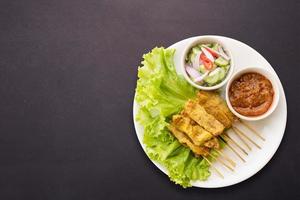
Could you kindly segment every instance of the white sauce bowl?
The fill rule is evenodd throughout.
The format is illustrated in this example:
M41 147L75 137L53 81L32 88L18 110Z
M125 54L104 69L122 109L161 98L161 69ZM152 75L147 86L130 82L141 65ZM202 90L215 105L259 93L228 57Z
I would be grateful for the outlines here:
M263 119L269 116L274 111L278 104L279 100L279 89L278 84L275 77L274 76L271 72L262 68L252 67L248 67L235 73L230 79L226 87L226 101L229 108L234 115L241 119L251 121L255 121ZM254 72L260 74L264 76L271 82L273 89L274 93L273 97L273 101L271 105L267 111L261 115L257 116L246 116L242 115L236 111L235 110L232 106L229 97L229 90L231 85L233 81L240 77L242 75L250 72Z

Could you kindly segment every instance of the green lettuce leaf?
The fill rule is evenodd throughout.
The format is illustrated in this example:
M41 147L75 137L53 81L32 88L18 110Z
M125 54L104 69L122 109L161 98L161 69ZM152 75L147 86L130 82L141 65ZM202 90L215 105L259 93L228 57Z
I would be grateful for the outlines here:
M176 73L173 61L175 49L154 48L151 52L143 56L142 66L138 70L138 77L135 100L139 104L140 108L137 116L137 120L144 128L144 136L143 141L146 147L146 152L149 157L161 164L168 170L168 174L171 180L184 187L191 186L191 181L196 180L205 180L210 176L209 165L204 159L195 157L193 153L187 148L181 145L166 128L169 120L172 115L181 111L186 101L191 98L195 98L196 91L192 86L187 83L185 79Z

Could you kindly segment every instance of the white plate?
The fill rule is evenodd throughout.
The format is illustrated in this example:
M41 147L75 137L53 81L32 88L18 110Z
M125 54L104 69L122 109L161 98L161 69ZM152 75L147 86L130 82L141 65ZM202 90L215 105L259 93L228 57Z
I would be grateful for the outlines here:
M207 181L200 181L192 182L193 186L204 188L216 188L228 186L241 182L251 177L264 167L270 160L278 148L284 134L287 118L287 106L284 91L281 83L276 73L272 67L262 55L249 46L239 41L230 38L219 36L213 36L223 41L231 50L235 60L235 71L242 69L248 66L254 66L264 68L271 71L277 79L280 90L280 98L279 103L276 109L272 114L272 115L265 119L257 122L249 122L254 128L262 134L266 141L262 141L258 138L254 136L246 129L241 126L241 128L254 140L261 145L262 149L259 149L252 145L252 150L248 156L243 156L247 162L244 163L226 147L225 153L231 156L237 163L237 165L234 172L229 171L218 163L213 164L221 171L225 178L221 179L211 167L212 174ZM174 62L178 73L180 74L179 68L180 62L180 55L183 51L184 47L187 43L200 37L189 38L176 43L168 48L175 48L176 52L174 58ZM142 141L143 135L143 127L135 121L135 117L138 110L138 105L134 101L133 109L134 123L137 136L142 147L145 151L145 147ZM162 166L154 161L152 161L160 170L167 174L167 170ZM225 90L223 86L222 90ZM230 130L228 134L231 134Z

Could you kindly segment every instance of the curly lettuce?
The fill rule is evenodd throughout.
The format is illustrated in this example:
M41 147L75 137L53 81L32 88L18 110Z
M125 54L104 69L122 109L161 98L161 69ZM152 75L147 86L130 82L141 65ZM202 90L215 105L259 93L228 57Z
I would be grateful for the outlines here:
M173 60L175 49L154 48L152 51L144 55L142 63L138 70L138 77L135 100L139 104L140 108L137 116L137 120L144 128L144 136L143 141L146 147L146 152L150 159L156 161L165 167L168 171L168 175L172 181L184 187L191 187L191 181L196 180L205 180L210 176L209 165L204 159L195 157L191 150L181 145L166 128L169 120L172 115L177 113L182 109L185 102L189 99L195 97L196 91L192 86L187 83L185 79L177 74L174 65Z

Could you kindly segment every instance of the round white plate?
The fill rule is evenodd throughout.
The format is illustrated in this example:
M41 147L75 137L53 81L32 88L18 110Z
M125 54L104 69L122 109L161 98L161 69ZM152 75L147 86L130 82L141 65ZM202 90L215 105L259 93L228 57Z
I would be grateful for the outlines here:
M272 67L262 55L261 55L255 50L249 46L239 41L230 38L219 36L213 36L223 41L227 47L231 49L235 62L235 71L242 69L248 66L254 66L264 68L272 72L276 78L280 89L280 98L278 106L271 116L263 120L249 123L267 140L262 141L242 126L238 126L257 143L262 147L259 149L253 145L251 145L252 149L247 156L241 153L246 161L246 163L243 162L226 147L224 152L229 155L237 164L234 172L229 171L217 162L216 161L213 165L221 171L225 178L223 179L218 176L212 168L209 170L212 172L210 177L205 181L198 181L192 182L193 186L204 188L216 188L228 186L244 181L255 174L265 166L270 160L278 148L284 134L287 118L287 106L284 91L281 83L276 73ZM180 57L186 44L202 36L189 38L176 43L170 46L169 48L175 48L176 52L174 57L174 61L176 68L178 74L182 74L179 69L180 61ZM143 135L143 127L135 121L135 117L139 108L135 101L133 107L134 124L138 140L145 151L145 147L142 141ZM154 161L152 161L160 170L167 174L167 170L162 166ZM232 133L230 129L229 134L230 135L238 140ZM224 87L222 89L224 92Z

